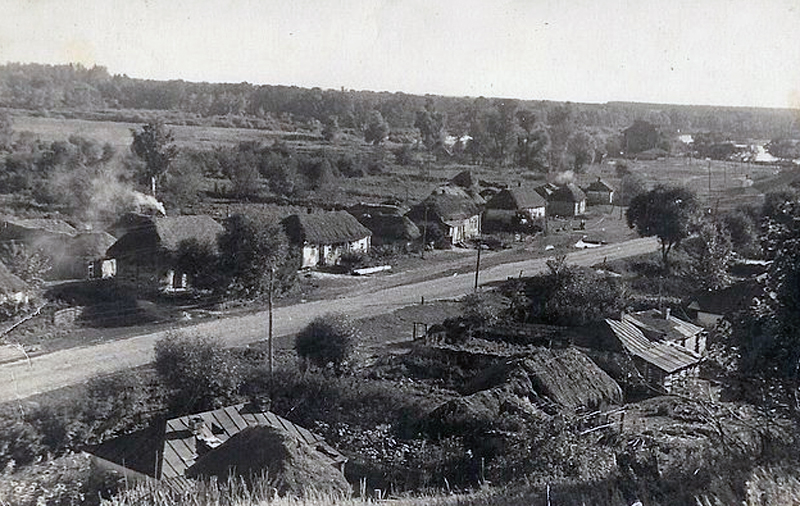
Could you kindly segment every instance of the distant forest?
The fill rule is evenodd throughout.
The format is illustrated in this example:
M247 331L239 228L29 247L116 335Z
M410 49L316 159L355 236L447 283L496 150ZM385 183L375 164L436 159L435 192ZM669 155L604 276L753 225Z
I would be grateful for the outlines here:
M418 127L418 111L426 109L442 115L447 133L458 136L468 133L476 118L486 114L488 110L524 110L532 121L551 126L568 118L572 124L599 131L618 132L637 120L645 120L665 134L677 133L718 132L736 139L800 138L800 112L787 109L670 105L618 102L597 104L488 98L421 96L402 93L326 89L268 85L196 83L179 80L161 81L137 79L122 75L110 75L106 68L98 66L88 68L78 64L54 65L9 63L0 67L0 107L45 111L98 111L149 110L170 112L170 120L202 123L205 118L225 117L235 119L230 126L277 129L289 124L296 126L335 123L338 127L363 130L374 110L378 111L394 131Z

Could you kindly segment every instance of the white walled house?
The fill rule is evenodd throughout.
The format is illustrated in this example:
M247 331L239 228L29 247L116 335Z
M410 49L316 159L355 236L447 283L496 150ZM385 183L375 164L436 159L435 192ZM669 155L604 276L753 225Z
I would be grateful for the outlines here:
M302 268L309 267L336 265L344 253L368 253L371 247L372 232L361 224L354 216L344 211L298 214L287 217L282 222L287 236L293 246L302 248Z

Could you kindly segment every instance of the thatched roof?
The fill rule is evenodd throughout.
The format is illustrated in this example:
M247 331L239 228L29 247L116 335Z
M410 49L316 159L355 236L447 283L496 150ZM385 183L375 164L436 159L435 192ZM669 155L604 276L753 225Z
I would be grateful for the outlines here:
M372 235L371 231L365 227L352 215L345 211L333 211L335 212L296 214L289 216L282 221L287 236L292 243L301 244L305 242L312 244L327 245L340 244L359 240Z
M107 250L117 241L112 235L106 232L92 232L79 234L72 238L68 243L69 255L75 258L82 258L99 259L104 257Z
M20 278L12 273L4 263L0 262L0 294L9 295L27 291L29 288L27 284Z
M574 348L558 349L540 348L523 358L512 359L488 370L471 384L471 390L503 386L518 395L529 399L546 411L565 409L571 410L592 409L611 404L619 404L622 400L622 391L618 384L583 353Z
M436 192L431 194L423 201L413 206L408 216L417 223L424 221L426 213L429 221L435 221L438 219L444 222L466 219L480 214L480 210L468 194L461 189L456 187L449 187L450 189L441 188Z
M546 207L546 201L534 188L528 187L516 187L503 190L493 196L487 204L487 208L492 209L517 210Z
M452 178L450 179L450 183L454 185L459 186L463 188L470 188L478 185L477 180L473 178L471 171L465 170L460 172Z
M140 257L154 254L169 253L175 253L182 242L189 240L196 240L213 248L217 248L217 237L223 231L223 227L211 217L206 215L189 215L166 217L148 218L139 225L128 232L113 244L107 251L107 256L112 258L121 256Z
M362 203L355 205L348 209L349 213L356 217L359 222L370 230L374 236L391 241L408 241L416 239L421 235L419 229L408 217L404 216L403 209L397 206L384 204L366 204Z
M48 235L60 235L73 236L77 234L77 230L69 224L62 220L58 219L33 218L29 219L18 218L11 216L3 216L0 220L0 232L6 235L14 236L19 234Z
M308 445L300 443L288 432L278 427L258 426L246 428L198 459L196 463L187 470L187 477L216 477L220 480L227 480L229 476L258 477L263 473L268 473L271 485L275 487L281 496L289 494L300 498L309 493L346 496L350 491L350 487L343 474L316 450Z
M579 202L586 199L586 195L578 186L573 183L568 183L559 187L550 195L550 200L564 202Z

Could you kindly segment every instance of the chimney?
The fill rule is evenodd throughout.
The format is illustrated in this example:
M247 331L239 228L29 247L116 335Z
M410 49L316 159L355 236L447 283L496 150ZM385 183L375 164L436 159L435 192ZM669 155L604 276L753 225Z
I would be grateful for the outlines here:
M664 312L665 319L667 320L670 318L671 314L671 308L666 308Z
M311 207L307 207L306 210L307 214L311 214L313 213L313 209Z
M199 417L195 417L191 419L189 424L192 434L196 436L200 434L204 426L204 420Z

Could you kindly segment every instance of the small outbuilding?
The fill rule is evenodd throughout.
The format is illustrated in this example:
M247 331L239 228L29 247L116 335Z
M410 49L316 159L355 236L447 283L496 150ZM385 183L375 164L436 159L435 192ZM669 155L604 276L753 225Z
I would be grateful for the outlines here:
M568 183L558 187L556 190L551 193L548 199L548 210L550 215L570 217L585 215L586 207L586 195L578 186L573 183Z
M354 216L359 222L372 232L372 245L389 244L407 244L419 238L421 233L418 227L405 215L408 210L397 205L387 204L377 204L359 203L348 208L348 212Z
M430 241L433 235L425 232L433 228L440 230L446 242L451 246L479 236L481 232L481 211L470 196L462 188L449 186L438 188L424 200L412 207L408 215L409 217Z
M599 177L595 181L589 184L584 190L586 197L586 201L588 205L612 205L614 202L614 188Z
M291 244L302 249L302 267L312 267L338 264L341 257L346 253L368 253L372 243L372 232L358 221L353 215L345 211L336 211L332 212L297 214L286 217L282 222L287 236Z
M280 457L295 454L288 446L303 448L302 453L317 462L322 462L341 476L347 459L316 434L271 412L246 403L221 408L162 421L146 429L112 439L92 448L89 452L97 458L126 468L140 475L163 480L171 480L189 477L214 475L216 471L238 474L237 466L242 473L265 471L268 464L270 478L284 472L291 473L292 462ZM261 429L276 429L281 432L278 438L263 433ZM271 450L272 455L264 455Z
M515 187L502 190L493 196L486 205L484 216L485 224L488 228L491 223L497 224L499 229L528 229L538 221L545 219L547 202L534 188L526 187Z
M0 319L2 319L4 311L1 309L6 308L10 313L14 313L21 306L26 305L29 301L31 290L28 284L10 271L6 265L0 262Z

